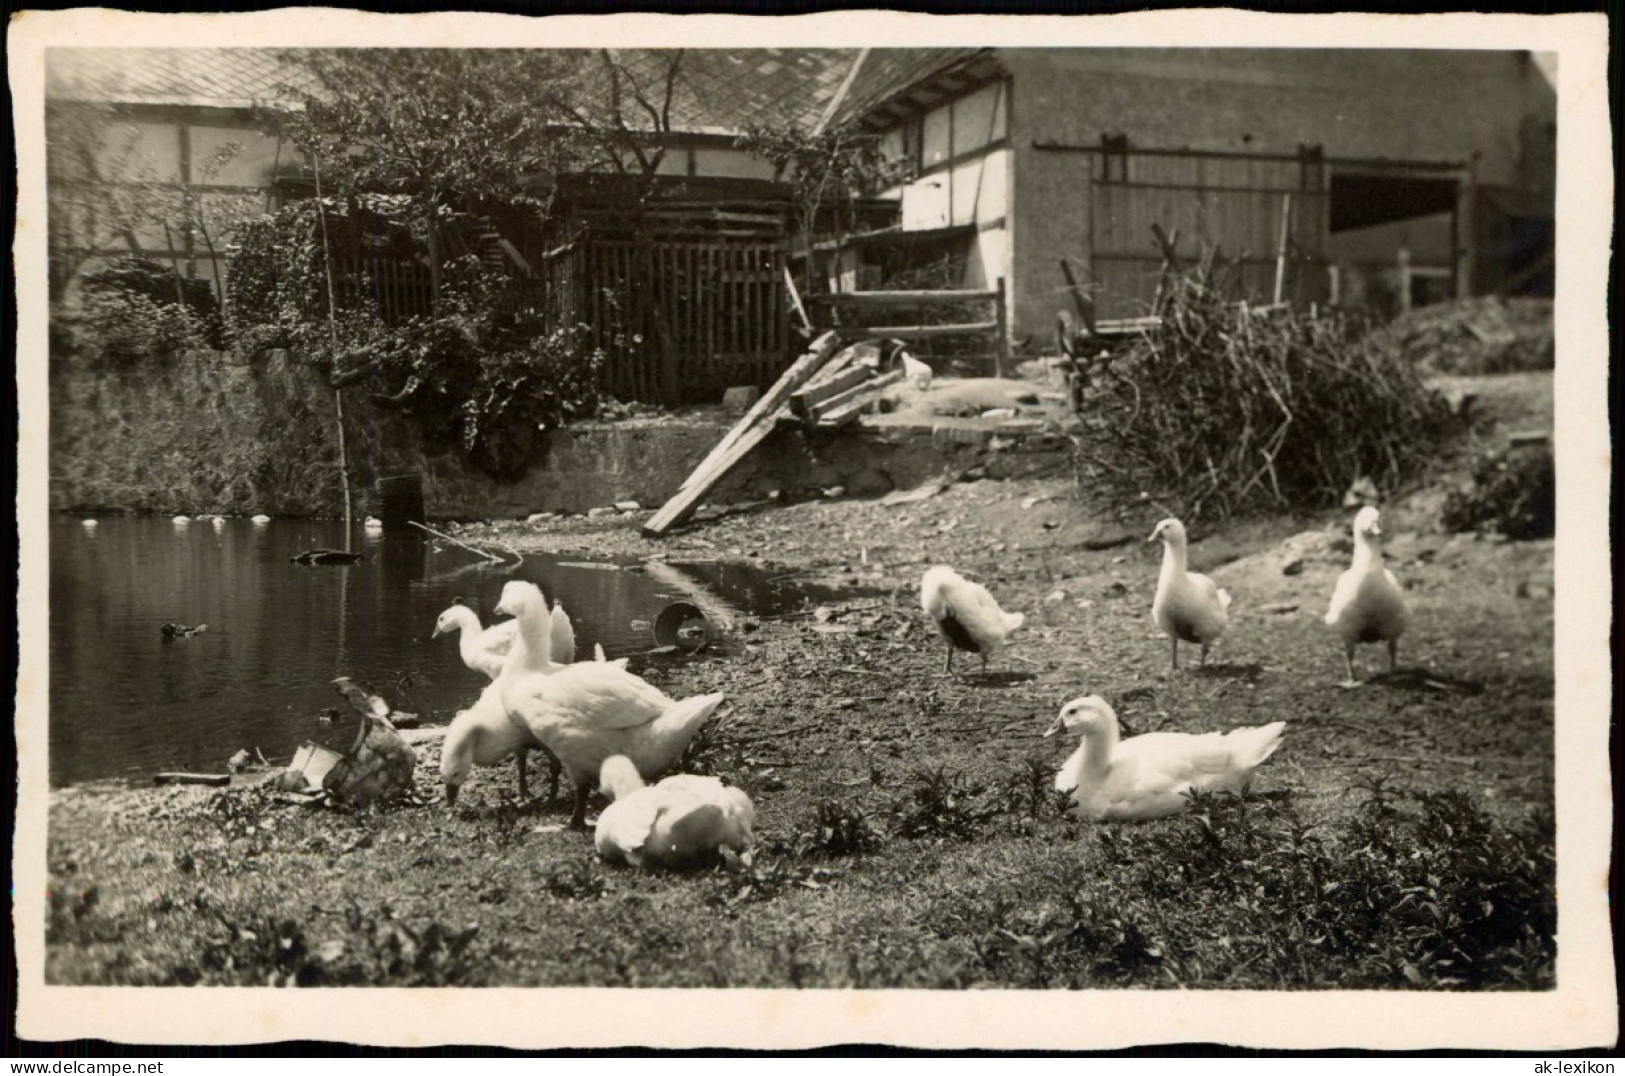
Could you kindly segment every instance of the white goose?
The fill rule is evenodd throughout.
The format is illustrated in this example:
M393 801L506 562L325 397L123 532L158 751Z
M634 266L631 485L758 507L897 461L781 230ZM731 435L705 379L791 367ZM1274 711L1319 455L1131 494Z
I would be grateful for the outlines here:
M754 806L745 792L714 777L683 774L670 776L651 786L645 785L635 765L626 756L614 755L604 760L600 772L600 786L614 801L602 811L595 826L595 848L604 859L636 867L675 868L702 864L714 859L723 847L747 855L753 844Z
M1055 780L1056 790L1071 793L1072 804L1066 812L1098 820L1144 820L1177 814L1190 806L1189 791L1240 792L1250 781L1254 770L1278 748L1285 722L1208 734L1148 733L1120 742L1118 720L1112 708L1097 695L1068 701L1044 735L1049 736L1063 728L1083 736L1083 742L1062 767Z
M1025 615L1005 613L985 587L965 579L948 566L937 565L925 571L921 585L921 606L932 618L948 644L945 671L951 672L954 651L958 649L980 654L984 673L989 658L1001 646L1008 635L1022 626Z
M455 630L460 633L459 650L464 663L472 670L483 673L492 681L498 677L511 650L518 627L517 620L502 621L482 629L478 616L473 610L457 602L442 612L437 619L432 638ZM563 659L552 662L556 667L571 663L575 650L575 638L573 626L562 606L555 606L550 616L551 644L549 656L558 655Z
M527 754L530 749L541 747L530 734L510 721L502 704L500 688L494 683L487 685L474 705L458 714L449 726L442 745L441 770L447 806L455 804L460 788L467 780L473 767L489 767L498 765L511 755L516 757L519 794L522 800L529 798L526 777ZM550 787L548 801L556 797L561 766L551 752L542 746L550 765Z
M514 615L520 625L510 658L497 682L509 719L555 752L575 784L575 806L569 825L584 829L587 800L605 758L626 755L643 775L659 774L675 763L697 731L725 697L717 693L676 701L640 678L611 663L585 662L559 668L550 663L546 600L534 584L511 580L505 585L496 610Z
M1335 586L1325 621L1343 641L1348 678L1342 686L1355 687L1359 684L1354 665L1355 646L1362 643L1386 642L1391 673L1397 666L1397 642L1408 626L1408 612L1402 589L1393 573L1385 567L1380 542L1382 534L1379 509L1368 505L1357 513L1353 525L1354 550L1351 567L1341 574Z
M1172 668L1178 670L1178 643L1182 641L1200 645L1203 665L1210 645L1225 631L1232 597L1207 576L1187 570L1187 532L1180 520L1168 518L1158 523L1148 542L1162 541L1164 552L1152 612L1154 623L1169 637Z

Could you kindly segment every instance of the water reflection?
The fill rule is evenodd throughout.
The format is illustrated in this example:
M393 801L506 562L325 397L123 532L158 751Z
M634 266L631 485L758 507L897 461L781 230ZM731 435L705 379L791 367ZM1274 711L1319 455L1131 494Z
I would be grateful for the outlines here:
M437 613L460 597L488 622L504 581L528 578L566 606L575 624L579 657L589 657L597 643L612 657L647 651L655 645L650 623L669 600L691 600L716 618L771 614L835 596L833 592L774 580L749 564L615 565L618 569L528 553L519 567L473 562L467 551L355 531L366 560L350 566L302 566L289 561L298 551L344 547L343 527L327 521L230 519L219 527L151 518L108 518L93 527L63 516L52 520L50 575L50 779L55 786L108 777L146 777L160 769L220 770L235 750L258 747L271 760L286 759L304 739L344 740L353 730L322 725L316 715L338 701L330 682L339 675L353 676L404 709L441 721L474 699L485 680L462 665L453 641L429 639ZM192 637L168 638L160 629L168 622L207 628Z

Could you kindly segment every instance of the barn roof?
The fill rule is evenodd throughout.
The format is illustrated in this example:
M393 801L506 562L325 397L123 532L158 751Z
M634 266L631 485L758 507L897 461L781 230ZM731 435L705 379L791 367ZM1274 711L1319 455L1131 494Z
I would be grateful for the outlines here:
M52 48L47 53L46 86L49 99L227 107L241 107L297 96L288 92L305 84L298 70L279 61L278 50L255 48ZM734 134L753 124L814 125L844 82L858 52L851 49L753 48L747 49L683 50L672 101L672 127L678 131ZM663 98L664 58L671 50L614 50L615 58L652 100ZM628 121L637 122L642 116L636 110L628 111ZM589 63L584 70L594 78L597 66Z
M275 50L254 48L81 48L53 47L46 51L46 96L52 100L232 107L272 102L289 97L286 84L299 85L298 72L279 62Z

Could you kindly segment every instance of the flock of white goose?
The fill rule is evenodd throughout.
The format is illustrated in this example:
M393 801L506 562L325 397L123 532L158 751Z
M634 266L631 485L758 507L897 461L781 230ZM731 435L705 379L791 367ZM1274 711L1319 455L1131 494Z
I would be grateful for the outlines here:
M745 792L714 777L677 774L650 786L644 782L673 768L692 738L723 700L721 692L676 701L625 669L625 659L609 662L599 646L595 661L572 663L576 639L568 614L529 582L506 582L495 610L514 618L483 629L474 611L456 604L439 615L434 634L459 632L462 661L491 680L473 706L457 714L444 739L441 767L448 805L476 766L489 768L517 755L519 790L525 797L525 756L534 748L547 754L554 796L562 769L575 785L571 828L585 828L588 797L595 785L612 799L595 823L595 847L605 859L637 866L676 867L710 859L724 849L749 855L755 809ZM1155 732L1122 739L1113 708L1096 695L1068 701L1045 735L1065 730L1082 738L1055 778L1055 787L1071 795L1070 813L1097 820L1139 820L1168 816L1189 807L1191 791L1239 792L1280 744L1285 722L1203 734ZM1353 520L1353 565L1338 578L1325 621L1343 645L1349 676L1343 687L1357 686L1353 657L1357 644L1386 643L1392 670L1408 617L1402 589L1382 561L1379 511L1368 505ZM1229 595L1208 577L1188 570L1185 527L1176 519L1165 519L1148 538L1165 546L1151 617L1170 641L1170 665L1177 671L1179 642L1198 645L1202 661L1228 624ZM942 565L924 572L920 602L946 641L948 672L956 649L976 653L985 665L1025 617L1003 611L988 590Z

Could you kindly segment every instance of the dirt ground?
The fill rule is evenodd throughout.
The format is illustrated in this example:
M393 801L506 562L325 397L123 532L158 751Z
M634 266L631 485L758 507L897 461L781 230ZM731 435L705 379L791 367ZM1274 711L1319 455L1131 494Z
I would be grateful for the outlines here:
M812 580L847 582L864 597L746 625L728 650L644 671L673 697L722 690L729 697L684 766L725 775L755 799L759 844L753 864L660 877L599 863L588 835L562 830L569 802L518 802L511 765L476 772L453 810L439 802L438 747L424 745L416 784L427 804L352 814L280 803L267 789L64 789L52 795L47 979L60 983L206 983L843 986L1550 987L1552 970L1553 544L1439 533L1431 521L1449 474L1386 511L1388 563L1404 584L1413 618L1393 677L1377 647L1360 655L1367 684L1344 690L1341 654L1321 621L1336 575L1348 564L1347 512L1255 519L1192 534L1191 563L1235 595L1230 626L1205 668L1169 672L1167 647L1149 618L1160 548L1144 542L1163 510L1150 500L1119 511L1071 479L960 482L915 503L831 499L712 515L665 539L647 539L625 518L463 528L460 537L553 551L753 559ZM1041 736L1063 702L1086 693L1106 696L1133 732L1225 730L1284 719L1286 738L1242 804L1204 804L1181 820L1099 825L1062 818L1049 782L1076 742ZM965 654L943 675L943 643L918 606L919 575L933 563L953 564L1028 619L983 676ZM1539 376L1532 391L1508 391L1506 427L1539 417Z

